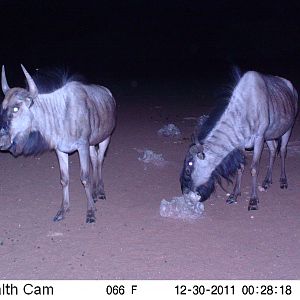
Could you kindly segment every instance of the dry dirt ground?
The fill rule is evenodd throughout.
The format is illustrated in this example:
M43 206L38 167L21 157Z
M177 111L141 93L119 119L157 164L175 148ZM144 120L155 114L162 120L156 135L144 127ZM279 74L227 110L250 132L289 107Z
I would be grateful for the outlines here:
M250 189L250 171L246 169L242 187L242 195L237 204L227 205L225 192L219 188L213 196L205 202L205 211L202 219L192 222L160 217L159 210L161 200L180 195L179 176L193 127L193 118L209 112L211 106L203 105L206 95L183 96L149 95L117 95L118 107L118 123L107 153L104 169L104 178L107 200L97 202L96 224L85 224L86 202L83 188L80 182L78 157L76 153L70 156L70 184L71 210L64 221L55 223L51 220L60 206L62 195L60 184L58 163L54 153L47 153L39 157L15 158L6 153L0 154L0 279L300 279L300 123L298 119L292 136L287 159L287 173L289 186L286 191L279 188L279 158L275 163L273 186L266 192L260 192L259 210L248 212L247 207ZM142 155L137 151L146 149L162 154L167 163L160 167L144 163L137 158ZM169 123L174 123L183 132L180 140L158 137L157 130ZM265 173L268 154L265 149L261 161L260 183ZM246 156L251 160L251 153Z

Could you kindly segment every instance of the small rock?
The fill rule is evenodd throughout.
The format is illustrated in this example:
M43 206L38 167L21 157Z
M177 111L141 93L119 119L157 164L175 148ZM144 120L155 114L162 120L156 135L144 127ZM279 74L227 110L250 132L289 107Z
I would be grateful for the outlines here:
M262 192L266 191L264 187L263 189L263 187L259 185L258 188L259 191Z
M167 163L163 157L163 155L162 154L158 154L154 152L151 150L146 149L143 153L143 156L138 158L138 160L143 162L147 164L152 164L156 166L163 166Z
M164 136L167 137L179 137L181 134L180 130L173 124L169 124L162 127L162 128L158 130L158 135Z
M175 197L169 201L162 199L160 206L160 215L163 217L169 217L177 219L193 220L197 219L202 215L204 211L204 207L203 203L198 201L202 198L195 193L189 193L188 195L184 195L180 197Z

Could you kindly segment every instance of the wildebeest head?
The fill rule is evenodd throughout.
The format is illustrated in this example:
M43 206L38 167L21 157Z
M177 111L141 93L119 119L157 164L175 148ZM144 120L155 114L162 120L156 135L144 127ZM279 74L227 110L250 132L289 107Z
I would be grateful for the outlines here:
M208 161L208 155L204 151L203 145L199 143L195 143L190 146L185 158L183 169L181 173L180 179L182 192L185 194L192 192L200 194L201 198L201 202L208 198L212 191L210 191L208 196L208 190L212 189L209 179L213 170L212 170ZM203 190L201 194L198 189L202 185L202 189L206 189L205 194Z
M15 155L21 154L32 130L33 115L30 109L34 103L34 99L38 96L38 90L33 80L25 68L21 65L27 81L28 89L20 88L10 88L7 83L4 65L2 68L2 75L1 79L2 89L5 97L1 105L0 116L0 150L8 150Z
M231 179L240 167L245 164L245 157L243 151L237 148L228 153L223 159L218 158L218 155L207 149L205 150L203 145L199 143L191 145L186 156L180 178L182 193L187 194L191 192L195 193L201 197L200 201L206 201L214 191L216 183L221 184L221 180L222 178L231 183Z

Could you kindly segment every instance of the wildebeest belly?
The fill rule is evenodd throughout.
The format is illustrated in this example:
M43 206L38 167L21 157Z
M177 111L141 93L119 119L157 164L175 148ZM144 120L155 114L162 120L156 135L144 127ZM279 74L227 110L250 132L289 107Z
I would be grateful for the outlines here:
M280 137L286 133L293 126L294 120L291 116L294 113L291 113L289 107L285 107L285 109L270 112L269 121L269 125L265 133L265 139L268 140L276 139Z
M111 135L113 130L115 126L116 116L115 107L115 103L113 98L109 98L111 99L106 99L100 103L93 103L92 107L90 107L89 116L89 125L91 129L90 134L89 141L91 145L95 145L101 142Z

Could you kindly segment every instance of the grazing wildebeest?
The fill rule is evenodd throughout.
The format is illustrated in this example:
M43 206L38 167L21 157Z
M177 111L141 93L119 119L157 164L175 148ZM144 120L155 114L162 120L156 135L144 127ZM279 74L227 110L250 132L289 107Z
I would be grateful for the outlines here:
M87 201L87 223L95 222L95 207L94 202L99 198L105 198L102 176L102 166L105 152L108 146L115 125L116 103L111 93L107 88L96 85L87 85L77 81L68 82L58 89L50 93L40 94L36 84L26 69L22 66L28 85L28 89L20 88L9 88L6 78L4 66L2 66L2 89L5 97L2 103L0 117L0 149L10 151L14 156L23 155L34 155L47 150L55 150L58 158L60 169L63 192L63 199L61 207L53 220L58 221L64 218L69 208L69 183L68 154L77 150L79 154L81 173L80 177L86 193Z
M296 90L288 80L279 77L261 74L253 71L249 71L239 78L237 83L231 94L230 98L209 117L198 131L194 139L194 143L190 147L185 158L184 165L180 178L182 192L185 194L190 192L196 193L201 197L200 201L206 201L215 189L216 182L220 184L223 177L228 181L237 173L237 179L232 193L227 200L227 203L233 203L241 193L240 188L245 162L244 149L253 149L253 159L251 164L252 188L248 210L258 210L257 179L259 163L265 140L269 149L269 164L266 176L263 182L263 186L266 190L272 182L272 169L278 145L280 151L281 159L281 165L280 188L287 188L287 182L285 170L285 161L288 142L297 113L298 97Z

